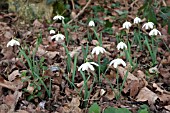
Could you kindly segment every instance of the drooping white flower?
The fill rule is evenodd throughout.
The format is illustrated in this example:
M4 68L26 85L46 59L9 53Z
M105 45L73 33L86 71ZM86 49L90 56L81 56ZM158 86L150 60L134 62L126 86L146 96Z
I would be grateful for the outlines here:
M11 40L7 43L7 47L17 45L19 46L20 45L19 41L13 39Z
M141 27L144 28L147 30L150 29L153 29L154 25L154 23L152 22L148 22L146 23Z
M123 51L124 48L127 49L127 45L123 42L119 42L121 43L118 43L117 48L118 50L122 49Z
M134 24L137 24L141 22L141 19L138 17L137 16L134 20Z
M55 30L50 30L50 34L55 34L56 33Z
M88 25L91 27L96 25L95 24L94 21L91 20Z
M46 101L41 101L43 102L40 102L38 106L43 109L45 108L45 105Z
M94 47L91 53L94 54L99 55L99 53L103 53L107 51L102 47L100 46L95 46L97 47Z
M64 20L65 18L64 17L60 15L57 15L53 17L53 20Z
M65 36L62 34L55 34L57 35L53 35L51 38L51 40L55 39L56 41L60 40L64 40Z
M149 32L149 33L150 36L159 35L157 34L161 35L161 32L155 28Z
M110 67L113 63L114 65L113 64L114 68L118 68L116 67L121 64L122 64L125 68L126 64L122 59L118 58L113 60L112 60L109 65Z
M94 67L92 66L94 65L99 66L97 63L93 62L85 62L87 63L83 63L78 69L78 71L83 70L81 71L86 71L84 70L88 71L89 69L93 71L94 71ZM92 65L92 64L93 64L93 65Z
M123 28L129 29L132 25L130 22L127 21L123 23Z

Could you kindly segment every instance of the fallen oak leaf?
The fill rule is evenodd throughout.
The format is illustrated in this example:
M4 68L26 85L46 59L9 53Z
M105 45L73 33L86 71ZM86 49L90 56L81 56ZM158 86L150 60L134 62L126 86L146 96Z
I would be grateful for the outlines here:
M141 102L143 102L148 101L149 105L153 105L158 98L158 96L153 92L146 87L145 87L141 89L136 98L136 101Z

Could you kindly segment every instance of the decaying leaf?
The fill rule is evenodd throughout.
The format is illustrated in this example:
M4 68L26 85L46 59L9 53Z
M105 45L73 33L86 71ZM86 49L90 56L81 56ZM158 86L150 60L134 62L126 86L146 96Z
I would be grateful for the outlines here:
M153 87L157 89L155 90L159 92L162 94L163 94L164 90L163 90L155 83L153 83Z
M127 76L126 83L124 90L125 91L127 92L125 92L126 94L129 89L130 92L130 96L135 97L133 96L137 96L136 95L140 89L140 83L138 82L140 82L138 78L132 74L122 67L119 66L118 68L118 72L123 80L124 78L125 80L125 76Z
M170 105L170 94L164 94L166 93L159 95L158 94L159 99L163 106L164 105Z
M151 105L153 105L158 97L157 95L146 87L145 87L141 89L136 98L136 101L142 101L140 102L149 101L147 102ZM146 95L147 95L147 96L146 97Z
M6 104L1 104L0 107L0 113L7 113L10 109L10 107Z
M9 106L10 106L10 110L11 112L14 111L15 108L19 98L21 97L22 93L23 92L15 91L14 94L10 94L6 96L3 100L3 102Z
M164 106L164 108L170 111L170 105L166 105L168 106Z
M20 75L19 70L14 70L9 76L8 74L8 79L9 81L13 81L16 77L17 75L20 76L21 74Z

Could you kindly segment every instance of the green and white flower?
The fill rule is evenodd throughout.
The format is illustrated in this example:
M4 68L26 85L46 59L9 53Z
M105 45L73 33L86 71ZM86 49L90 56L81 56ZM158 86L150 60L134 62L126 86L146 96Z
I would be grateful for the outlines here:
M121 64L122 64L125 68L126 64L122 59L118 58L113 60L112 60L109 65L110 67L113 63L114 68L118 68L116 67Z
M55 30L50 30L50 34L55 34L56 33Z
M161 35L161 32L155 28L149 32L149 35L152 36L159 35L157 34Z
M132 25L130 22L127 21L123 23L123 28L129 29Z
M148 22L146 23L141 27L144 28L147 30L150 29L153 29L154 25L154 23L152 22Z
M7 43L7 47L16 45L20 46L20 45L19 41L13 39L11 40Z
M94 47L91 53L94 54L99 55L99 53L103 53L102 54L106 52L106 51L103 47L99 46L95 46L97 47Z
M141 19L138 17L137 16L134 20L134 24L137 24L141 22Z
M91 27L96 25L95 24L94 21L91 20L88 25Z
M89 69L93 71L94 71L94 67L92 66L94 65L99 66L97 63L93 62L85 62L87 63L83 63L78 69L78 71L83 70L81 71L86 71L84 70L88 71ZM93 64L93 65L92 65L92 64Z
M51 40L55 39L56 41L60 40L64 40L65 36L62 34L55 34L57 35L53 35L51 38Z
M118 43L117 48L118 50L122 49L123 51L124 48L127 49L127 45L123 42L119 42L121 43Z
M60 15L57 15L53 17L53 20L64 20L65 18L64 17Z

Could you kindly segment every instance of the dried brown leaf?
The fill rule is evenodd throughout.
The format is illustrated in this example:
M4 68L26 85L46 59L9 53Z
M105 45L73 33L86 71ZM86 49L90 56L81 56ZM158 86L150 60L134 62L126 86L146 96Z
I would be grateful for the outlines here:
M10 109L10 107L6 104L1 104L0 107L0 113L7 113Z
M164 106L164 108L170 111L170 105L166 105L168 106Z
M9 106L10 106L10 111L14 111L14 110L19 98L22 96L22 92L16 91L15 90L14 94L10 94L6 96L3 100L3 102Z
M136 101L142 101L140 102L149 101L147 102L151 105L153 105L158 97L157 95L146 87L145 87L141 89L136 98Z
M16 77L17 75L20 76L21 75L19 71L20 70L14 70L9 76L8 74L8 79L9 81L13 81Z
M78 0L78 2L81 6L86 5L86 0Z
M119 66L118 68L118 72L123 80L124 78L125 80L125 76L127 76L126 83L124 90L125 91L127 92L125 92L126 94L129 89L130 91L130 96L135 97L133 96L137 96L136 95L140 89L139 90L140 86L139 79L135 76L122 67Z
M163 105L170 105L170 94L160 94L162 95L158 95L159 99Z

